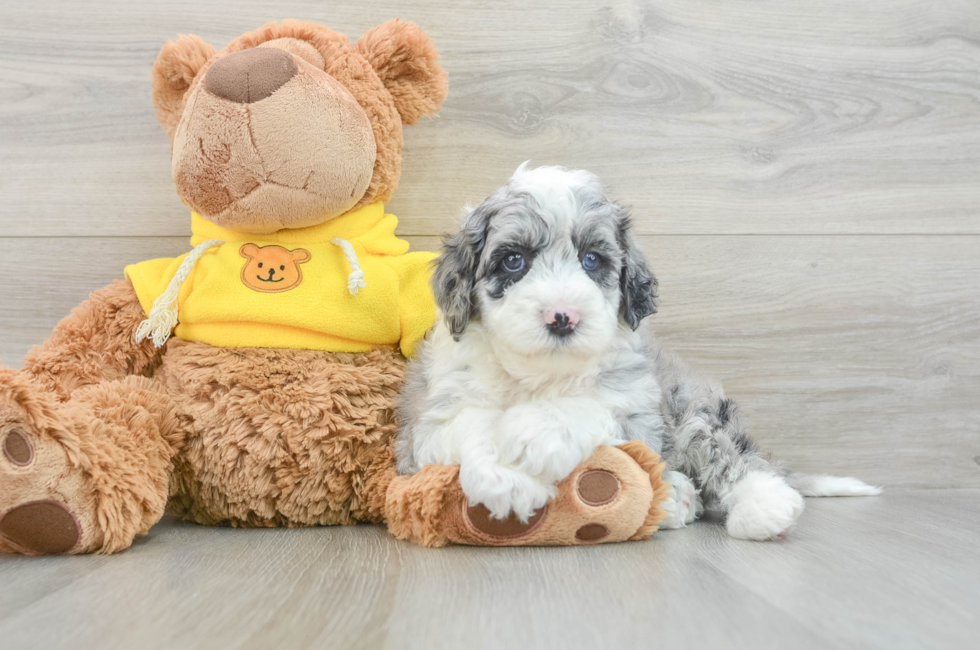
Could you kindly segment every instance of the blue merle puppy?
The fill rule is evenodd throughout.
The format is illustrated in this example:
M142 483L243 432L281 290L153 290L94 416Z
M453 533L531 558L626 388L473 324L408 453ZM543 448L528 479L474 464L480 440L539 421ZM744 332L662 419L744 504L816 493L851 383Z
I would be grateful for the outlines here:
M609 199L594 174L555 167L528 168L525 162L504 186L464 217L460 231L448 239L431 281L440 310L439 321L411 363L399 406L402 425L396 447L399 473L412 474L425 464L460 464L460 483L471 504L484 504L495 518L515 514L524 521L556 494L556 485L600 445L640 439L665 458L673 494L663 528L679 528L699 517L705 503L727 513L727 529L733 537L760 540L783 536L804 510L803 496L849 496L878 494L880 490L853 478L801 475L773 466L746 433L734 403L725 397L721 386L694 373L659 346L645 318L656 311L656 282L632 234L627 210Z

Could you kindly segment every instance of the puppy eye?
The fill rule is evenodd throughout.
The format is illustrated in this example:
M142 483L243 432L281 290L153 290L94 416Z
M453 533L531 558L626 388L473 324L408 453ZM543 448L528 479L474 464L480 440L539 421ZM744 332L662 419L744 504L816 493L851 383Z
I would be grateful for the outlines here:
M525 258L519 253L511 252L506 254L503 260L503 266L506 271L513 273L521 271L525 265Z
M595 271L599 267L601 259L599 255L593 251L585 255L582 260L582 265L585 270L590 271Z
M258 268L263 268L263 263L261 262L258 263Z

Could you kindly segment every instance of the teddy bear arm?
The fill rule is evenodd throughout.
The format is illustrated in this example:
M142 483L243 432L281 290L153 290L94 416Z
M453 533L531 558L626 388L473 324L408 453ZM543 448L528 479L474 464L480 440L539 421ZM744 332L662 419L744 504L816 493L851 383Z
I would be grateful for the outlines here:
M58 323L50 339L30 350L23 362L24 371L39 385L50 391L61 401L67 400L76 389L106 380L117 380L129 375L150 375L160 362L162 349L156 349L150 341L135 342L134 334L138 325L146 316L131 282L127 280L117 280L109 285L92 293L89 298Z
M389 529L396 537L432 547L454 544L501 546L524 546L577 545L647 539L666 515L663 505L669 496L669 485L662 480L663 465L659 456L640 441L632 441L615 447L601 446L558 485L558 495L524 523L512 516L504 520L493 519L483 505L470 506L459 482L459 466L426 465L415 475L394 477L388 486L385 517Z

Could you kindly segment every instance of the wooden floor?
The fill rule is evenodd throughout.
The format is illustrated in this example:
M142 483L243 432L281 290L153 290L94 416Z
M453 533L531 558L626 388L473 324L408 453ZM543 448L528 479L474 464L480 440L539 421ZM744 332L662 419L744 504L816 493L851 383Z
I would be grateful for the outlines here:
M180 33L197 33L217 47L267 21L289 17L321 21L353 38L393 16L417 21L434 37L449 75L450 93L440 115L405 130L404 174L390 209L401 218L399 232L417 248L434 249L467 202L478 203L524 160L588 168L601 176L619 199L630 205L661 287L662 307L652 322L669 345L722 380L765 446L800 470L855 474L875 483L913 487L980 487L980 85L980 3L975 0L557 0L443 1L349 1L50 0L40 3L0 0L0 255L8 280L0 283L0 360L13 365L92 290L120 277L125 264L188 251L189 217L170 179L169 144L150 103L149 70L162 43Z
M405 129L404 176L390 208L413 247L434 250L465 204L479 202L525 159L591 169L633 210L642 243L660 280L662 306L653 323L667 344L724 381L762 444L797 469L855 475L888 488L881 499L812 502L795 537L779 545L732 542L708 524L619 548L427 551L393 541L379 528L266 531L210 530L167 522L120 558L0 559L0 648L39 647L490 647L963 647L977 639L980 592L977 527L980 487L980 3L976 0L418 0L92 0L0 1L0 359L12 366L89 292L120 276L126 263L187 252L190 220L170 181L169 143L150 106L149 68L165 40L194 32L218 47L272 19L317 20L353 37L394 16L417 21L435 38L450 76L450 95L439 117Z
M145 539L121 556L29 559L0 556L0 646L8 650L23 648L326 648L527 649L702 648L821 648L975 648L980 617L980 489L928 490L892 490L877 498L809 500L799 527L782 543L732 541L719 524L702 522L683 530L657 533L651 541L600 547L550 549L422 548L392 539L381 527L367 526L288 530L218 530L165 520Z

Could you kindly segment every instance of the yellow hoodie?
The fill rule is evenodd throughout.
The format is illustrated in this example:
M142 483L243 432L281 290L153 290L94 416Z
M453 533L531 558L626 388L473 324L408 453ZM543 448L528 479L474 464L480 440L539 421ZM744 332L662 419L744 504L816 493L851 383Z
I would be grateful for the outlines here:
M394 235L397 217L384 214L384 205L379 201L316 226L253 236L222 228L193 213L192 218L194 252L175 258L149 260L126 267L125 275L133 284L148 319L140 328L137 338L153 338L159 347L172 331L179 338L224 347L251 347L309 349L342 352L363 352L379 345L399 345L407 357L435 321L436 309L429 285L430 263L437 254L426 252L409 253L409 244Z

